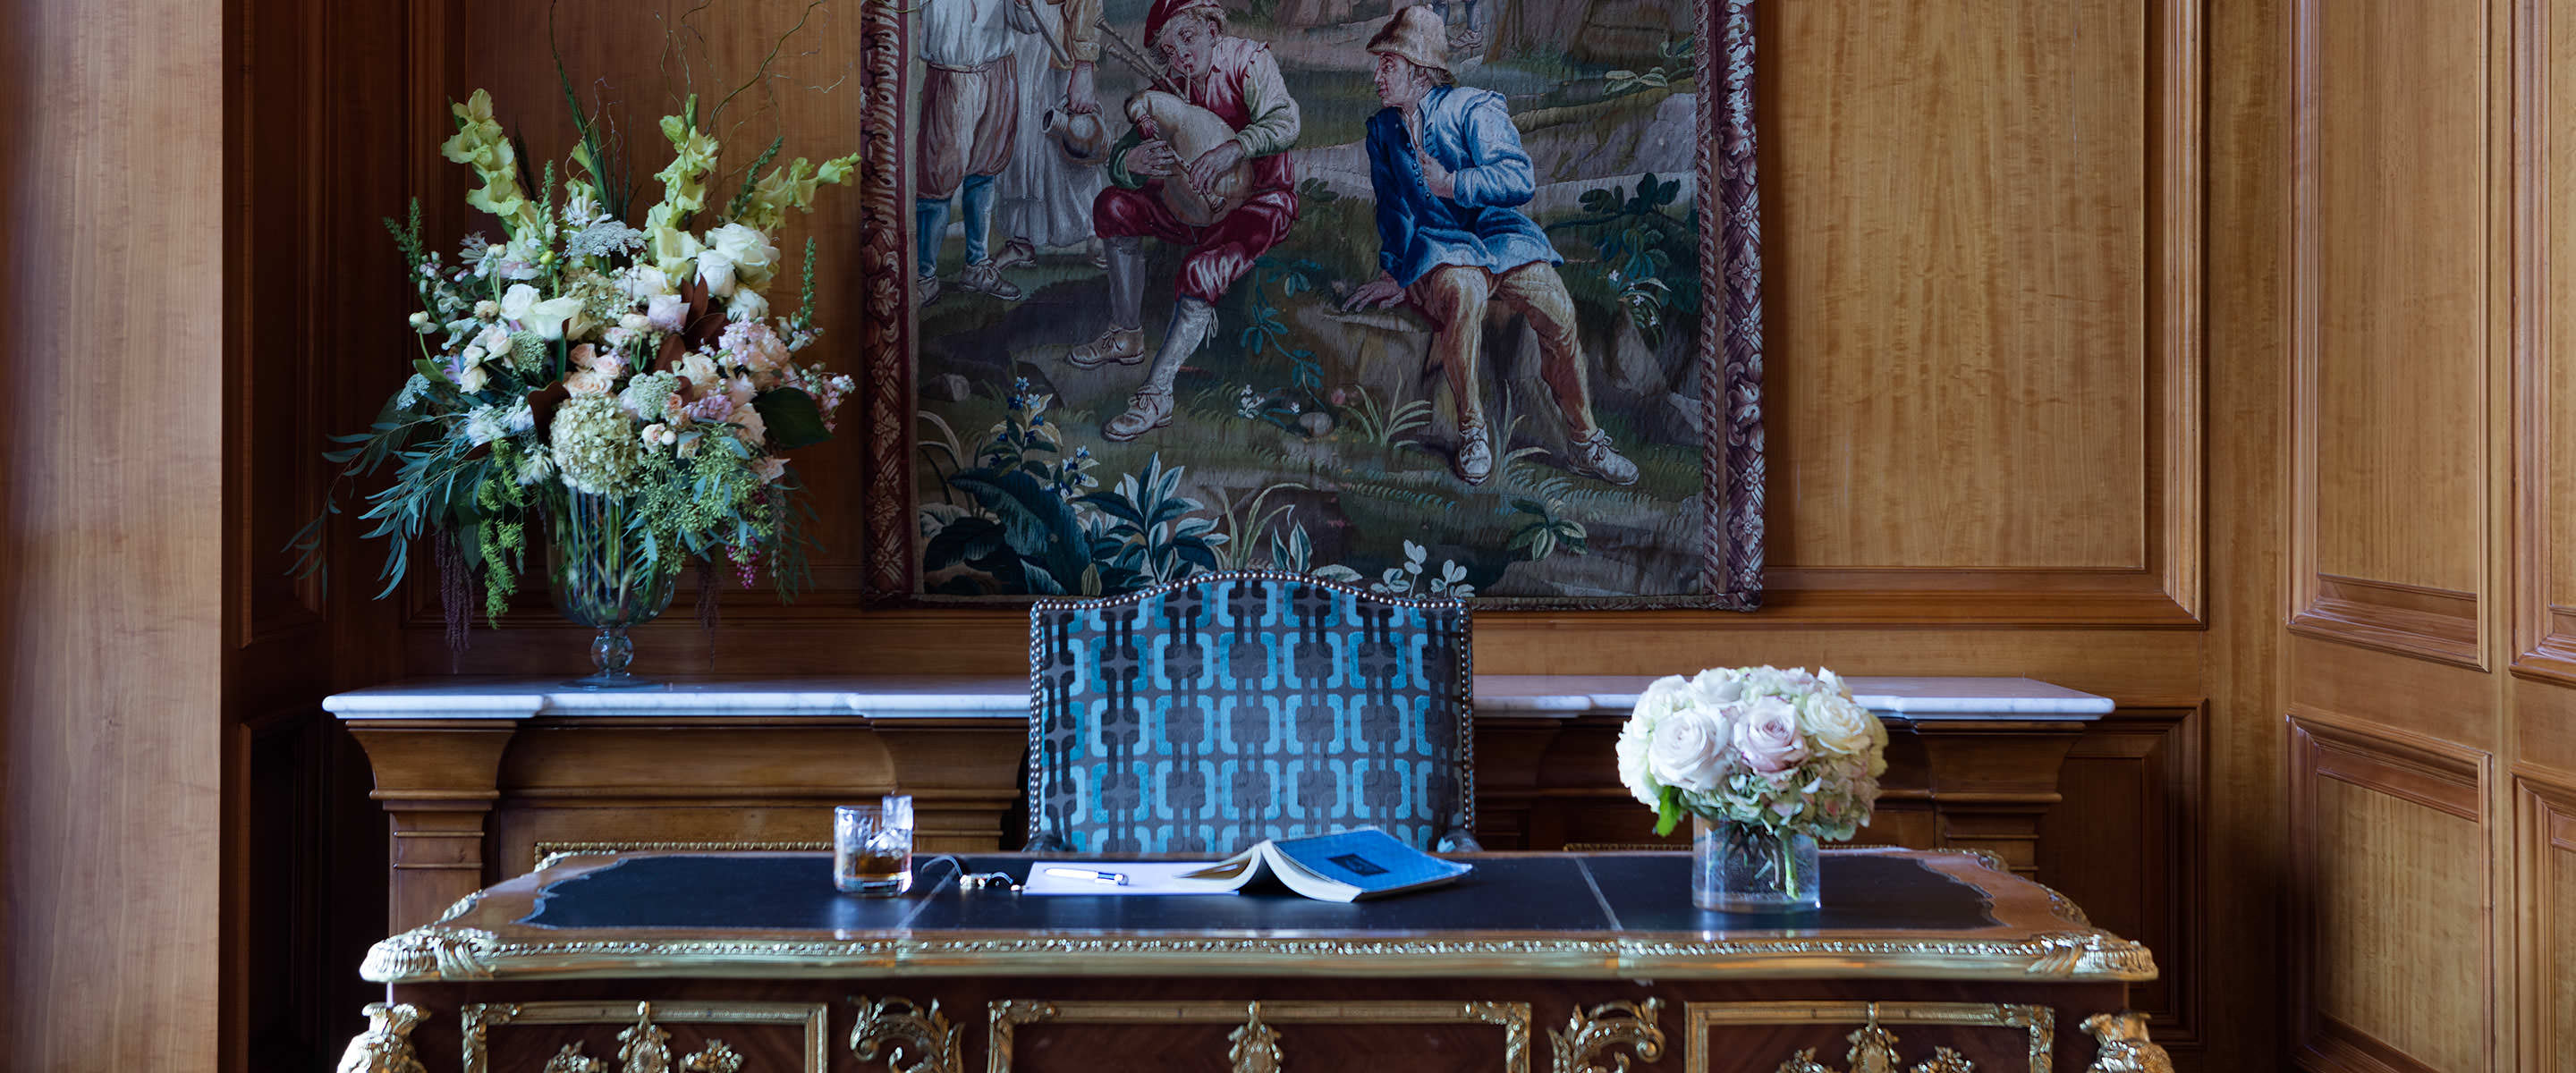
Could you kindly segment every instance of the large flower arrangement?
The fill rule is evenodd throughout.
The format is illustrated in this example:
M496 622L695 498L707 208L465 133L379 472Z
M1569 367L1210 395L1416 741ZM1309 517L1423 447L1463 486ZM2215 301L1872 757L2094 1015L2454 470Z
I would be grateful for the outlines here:
M439 537L452 593L468 578L482 582L488 616L504 610L526 566L532 520L563 526L574 496L609 497L620 532L605 535L634 547L647 575L667 579L691 558L728 566L749 586L764 559L782 595L792 594L802 575L799 487L783 453L827 439L852 380L802 356L813 343L814 244L806 244L798 309L778 316L771 305L784 260L772 239L791 211L808 212L820 186L846 182L858 158L773 163L781 147L775 141L747 169L731 198L711 201L721 148L692 98L658 127L674 155L658 174L662 198L629 224L630 183L600 125L576 112L575 169L558 187L550 161L532 189L486 91L452 107L456 132L440 149L481 181L466 203L498 219L502 237L467 236L452 263L424 246L417 200L406 225L389 220L421 305L408 319L420 345L412 373L367 433L339 438L343 481L355 481L393 462L393 484L369 495L367 536L391 538L384 593L404 577L411 543L426 532ZM319 521L298 540L312 562Z
M1869 821L1885 768L1886 730L1878 718L1854 700L1846 684L1831 671L1780 670L1767 667L1705 670L1691 679L1671 675L1645 689L1617 741L1620 778L1638 801L1658 810L1658 835L1668 835L1686 814L1752 826L1776 835L1807 834L1821 840L1846 840Z

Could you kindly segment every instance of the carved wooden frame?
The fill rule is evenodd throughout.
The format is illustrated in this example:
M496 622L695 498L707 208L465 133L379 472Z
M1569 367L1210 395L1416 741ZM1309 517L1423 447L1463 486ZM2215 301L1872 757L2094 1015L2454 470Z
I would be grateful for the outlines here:
M2292 633L2474 670L2488 670L2482 594L2326 573L2319 570L2321 467L2319 392L2324 361L2324 266L2318 106L2323 65L2321 24L2327 4L2320 0L2297 0L2291 16L2294 157L2288 239L2292 259L2290 280L2289 541L2288 629Z
M2547 1041L2563 1039L2576 1025L2554 1024L2561 991L2576 989L2576 980L2567 979L2566 965L2555 963L2552 956L2575 906L2561 904L2554 872L2557 856L2576 858L2576 780L2529 765L2517 765L2514 776L2517 810L2515 879L2518 890L2517 990L2519 1027L2514 1034L2523 1052L2521 1069L2540 1069L2548 1065Z
M513 1003L471 1003L458 1008L463 1073L495 1073L489 1063L487 1034L490 1028L506 1025L629 1025L638 1019L637 1002L614 1000L587 1001L574 1000ZM824 1073L829 1067L828 1005L809 1002L705 1001L650 1002L650 1020L657 1025L802 1025L806 1038L798 1053L805 1056L804 1073Z
M2331 713L2301 706L2291 713L2289 752L2289 859L2293 891L2316 891L2320 848L2316 843L2318 782L2329 779L2473 822L2479 829L2481 900L2493 905L2494 892L2484 887L2493 872L2493 851L2485 844L2490 821L2487 799L2493 769L2491 756L2409 731L2350 723ZM2292 898L2288 939L2290 1048L2306 1063L2323 1068L2371 1068L2413 1073L2431 1068L2389 1044L2322 1012L2317 1006L2318 914L2308 897ZM2491 912L2483 925L2483 978L2492 978L2497 933ZM2489 1002L2487 1030L2491 1035L2496 1012Z
M1698 1002L1685 1004L1685 1073L1709 1073L1713 1069L1709 1030L1722 1025L1902 1024L2019 1028L2026 1031L2030 1073L2051 1073L2054 1047L2054 1010L2047 1005L1893 1001L1820 1001L1812 1002Z
M1485 605L1537 608L1704 608L1753 611L1761 604L1764 541L1760 228L1753 99L1754 0L1698 0L1700 40L1718 45L1694 49L1698 85L1723 89L1698 94L1697 190L1704 213L1699 245L1703 303L1699 334L1703 444L1700 584L1696 593L1606 598L1480 598ZM860 272L864 309L862 382L866 393L862 597L871 604L956 606L964 597L930 598L921 593L914 473L915 394L908 202L912 179L905 102L911 97L909 7L896 0L864 0L861 82L864 101Z
M1011 1066L1016 1028L1030 1024L1102 1024L1245 1023L1247 1028L1272 1024L1430 1024L1453 1023L1496 1025L1505 1029L1505 1073L1530 1073L1532 1010L1528 1002L1384 1001L1377 1002L1188 1000L1166 1001L1004 999L990 1003L987 1060L991 1073L1007 1073ZM1239 1059L1234 1068L1248 1068Z

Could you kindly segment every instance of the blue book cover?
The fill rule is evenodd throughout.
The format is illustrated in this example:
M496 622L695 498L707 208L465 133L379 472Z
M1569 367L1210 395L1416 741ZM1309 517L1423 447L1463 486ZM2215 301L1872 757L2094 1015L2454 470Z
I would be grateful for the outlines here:
M1453 880L1471 870L1471 865L1445 860L1414 849L1375 827L1365 827L1329 834L1268 842L1267 846L1282 880L1312 897L1318 894L1306 890L1289 874L1299 870L1325 882L1351 888L1348 896L1329 900L1352 900L1389 894Z

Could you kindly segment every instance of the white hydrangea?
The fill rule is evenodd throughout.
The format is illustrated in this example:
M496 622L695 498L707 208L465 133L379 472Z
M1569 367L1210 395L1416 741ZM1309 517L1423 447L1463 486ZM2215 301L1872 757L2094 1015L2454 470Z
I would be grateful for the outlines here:
M613 398L604 395L571 397L559 406L553 419L551 440L556 464L565 485L577 491L608 495L631 493L640 463L641 447L634 425Z

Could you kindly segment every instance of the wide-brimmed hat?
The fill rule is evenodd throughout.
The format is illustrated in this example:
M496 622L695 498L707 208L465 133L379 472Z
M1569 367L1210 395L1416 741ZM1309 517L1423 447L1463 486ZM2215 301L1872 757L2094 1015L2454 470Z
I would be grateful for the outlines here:
M1202 8L1213 9L1221 15L1223 10L1220 0L1154 0L1145 23L1143 41L1144 47L1151 48L1167 22L1172 18L1184 12Z
M1435 8L1425 5L1415 5L1399 9L1368 43L1367 50L1372 53L1389 53L1400 56L1418 66L1451 73L1447 57L1445 21Z

